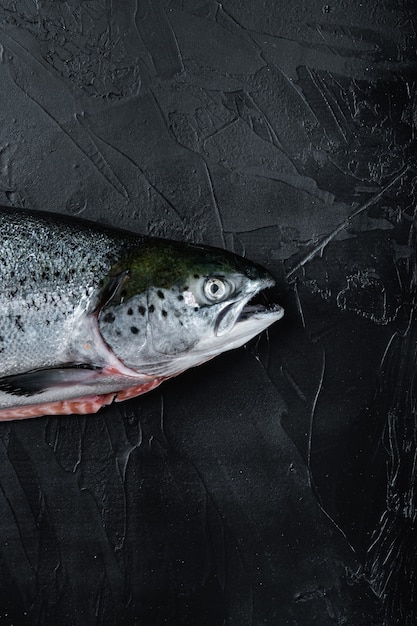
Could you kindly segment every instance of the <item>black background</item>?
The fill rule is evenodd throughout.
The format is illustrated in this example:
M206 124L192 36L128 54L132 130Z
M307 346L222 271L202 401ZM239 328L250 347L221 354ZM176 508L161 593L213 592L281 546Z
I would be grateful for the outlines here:
M107 408L95 416L44 418L0 425L0 624L243 626L417 624L415 597L417 543L415 526L417 438L414 370L416 343L416 248L414 143L416 115L415 3L400 0L332 2L268 0L112 0L62 1L0 0L0 204L67 213L134 231L226 247L265 265L278 279L273 297L287 309L285 318L245 348L226 354L140 398Z

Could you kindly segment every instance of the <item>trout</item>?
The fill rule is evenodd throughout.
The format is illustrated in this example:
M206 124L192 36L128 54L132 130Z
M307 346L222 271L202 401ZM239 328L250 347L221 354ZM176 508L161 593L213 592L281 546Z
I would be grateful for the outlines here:
M262 267L228 251L207 246L148 237L52 213L0 207L0 421L50 415L96 413L102 406L137 396L153 389L165 380L203 363L221 353L241 346L283 316L283 308L277 304L259 304L252 299L263 290L276 284L273 277Z

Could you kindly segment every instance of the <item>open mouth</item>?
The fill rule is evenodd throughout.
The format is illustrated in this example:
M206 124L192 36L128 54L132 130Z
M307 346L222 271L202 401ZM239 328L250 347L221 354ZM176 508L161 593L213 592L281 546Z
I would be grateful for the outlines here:
M243 322L250 319L260 319L274 315L274 321L280 319L284 313L284 309L278 304L269 302L263 292L258 292L245 303L232 302L226 305L219 314L216 320L214 331L216 336L220 336L228 332L236 323Z
M265 292L259 292L244 305L238 317L237 321L243 321L255 316L272 314L276 315L278 320L284 313L284 309L278 304L269 302L264 293Z

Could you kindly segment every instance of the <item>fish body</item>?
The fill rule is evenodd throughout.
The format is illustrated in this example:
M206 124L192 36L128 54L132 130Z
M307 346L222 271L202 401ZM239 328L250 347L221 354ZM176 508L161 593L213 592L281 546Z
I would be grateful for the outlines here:
M202 363L224 351L238 347L284 315L279 305L265 306L250 304L250 300L261 290L274 284L273 278L263 268L232 253L215 248L147 237L55 214L2 207L0 213L0 421L50 414L91 413L114 400L120 401L153 389L164 380Z

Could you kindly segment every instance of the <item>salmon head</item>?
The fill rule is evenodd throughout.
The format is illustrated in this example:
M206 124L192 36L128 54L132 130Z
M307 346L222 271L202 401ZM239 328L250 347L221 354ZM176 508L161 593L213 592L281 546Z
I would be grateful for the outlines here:
M263 290L276 284L273 277L262 267L230 252L210 247L153 239L128 253L126 257L112 269L109 280L120 278L120 286L100 312L98 322L100 334L115 356L132 370L151 376L170 377L202 363L225 351L238 348L283 316L283 308L277 304L260 304L254 298Z

